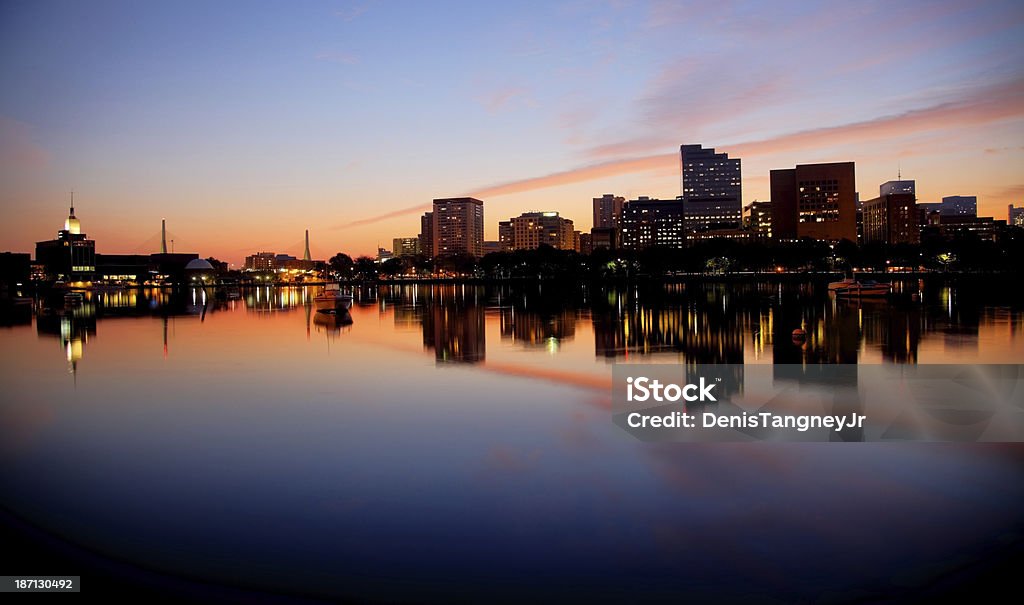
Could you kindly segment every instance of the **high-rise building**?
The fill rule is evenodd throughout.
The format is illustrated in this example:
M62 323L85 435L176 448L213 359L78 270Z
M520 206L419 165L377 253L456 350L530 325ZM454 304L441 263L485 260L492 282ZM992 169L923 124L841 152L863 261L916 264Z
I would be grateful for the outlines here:
M1024 206L1020 207L1016 207L1011 204L1008 207L1008 211L1007 224L1013 226L1024 227Z
M271 252L259 252L245 257L244 269L248 271L273 271L277 269L278 254Z
M863 223L863 239L864 243L879 242L887 244L916 243L920 242L920 231L916 205L915 182L911 181L890 181L881 185L879 197L862 203Z
M425 212L421 218L421 229L418 238L421 253L431 258L434 256L434 249L433 212Z
M612 194L605 194L599 198L593 198L593 228L616 228L622 211L622 207L625 201L623 197Z
M503 251L507 251L513 249L514 239L514 232L511 221L499 221L498 226L498 241L501 245Z
M535 249L542 245L548 245L557 249L574 250L576 247L573 221L560 217L557 212L529 212L510 219L509 223L512 231L512 241L510 249L515 250L524 250Z
M95 241L88 239L86 234L82 233L80 220L76 218L72 200L69 215L64 224L64 229L58 231L55 239L36 243L36 261L44 266L47 277L52 279L74 281L91 279L96 269Z
M420 244L420 239L417 237L407 237L403 238L393 238L393 256L400 257L414 256L421 253Z
M895 194L907 194L916 195L916 182L913 180L897 180L893 181L887 181L880 186L880 196L882 197Z
M943 196L939 212L945 216L977 216L977 196Z
M688 230L692 232L716 229L734 229L741 226L742 213L741 159L737 158L730 159L727 153L716 153L714 148L704 148L700 145L680 145L681 167L681 189Z
M771 217L772 210L770 201L756 201L756 200L744 208L746 214L744 226L758 237L765 238L772 238Z
M478 257L482 256L483 232L483 201L469 197L460 198L442 198L433 200L433 256L447 256L461 254L468 254Z
M770 174L772 209L772 233L774 238L786 240L807 237L820 240L837 241L844 239L857 242L855 178L855 164L851 162L798 165L793 169L772 170Z
M687 244L684 203L679 197L673 200L663 200L641 197L636 200L631 200L624 205L620 222L621 244L623 248L642 249L655 246L659 247L682 248ZM598 247L597 231L591 231L594 237L593 246Z

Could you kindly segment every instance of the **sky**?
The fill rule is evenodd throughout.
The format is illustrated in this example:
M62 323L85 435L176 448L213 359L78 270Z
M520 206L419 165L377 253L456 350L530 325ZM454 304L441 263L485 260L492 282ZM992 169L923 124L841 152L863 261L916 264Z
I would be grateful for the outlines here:
M769 199L768 171L813 162L854 161L861 199L875 197L882 181L915 178L919 201L937 201L944 195L978 195L980 214L1005 218L1008 204L1024 205L1024 4L1018 1L845 2L483 2L353 1L302 2L66 2L2 0L0 9L0 250L34 252L34 241L51 239L63 224L72 190L78 218L101 254L157 252L162 217L179 250L239 263L255 251L302 254L303 230L310 229L313 257L369 254L419 232L419 218L434 198L472 195L484 200L486 238L497 239L497 222L527 211L558 211L583 231L591 228L591 199L606 194L673 198L679 194L679 144L702 144L742 159L744 202Z

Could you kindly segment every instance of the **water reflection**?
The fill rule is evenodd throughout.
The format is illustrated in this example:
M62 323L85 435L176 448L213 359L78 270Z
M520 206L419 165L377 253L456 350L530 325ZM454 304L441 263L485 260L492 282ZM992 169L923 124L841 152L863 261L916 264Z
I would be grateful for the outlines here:
M919 283L908 289L921 296L898 295L891 300L846 300L830 297L822 287L811 284L748 283L744 284L692 283L636 286L625 288L546 284L484 286L480 285L422 284L355 288L354 309L376 309L379 317L388 318L396 331L420 330L424 350L433 353L436 363L481 363L487 358L487 325L493 325L502 345L555 356L576 340L579 326L585 324L597 359L653 362L661 358L687 364L823 364L957 362L983 355L1000 360L1021 350L1024 326L1021 307L974 290L943 283L931 288ZM195 317L204 322L209 314L242 311L258 314L304 310L307 337L312 329L334 337L354 323L351 313L320 314L312 303L321 287L262 287L245 288L141 289L86 293L82 303L69 306L58 300L41 300L36 320L38 334L57 337L73 372L100 320L149 317L164 318L164 351L168 318ZM983 331L987 335L986 352L979 351Z
M687 592L692 598L755 594L785 602L820 599L822 593L889 585L892 577L948 568L947 561L982 560L1009 529L1021 528L1021 450L949 444L932 447L870 444L849 448L818 444L649 444L634 441L609 422L611 362L768 364L792 360L798 371L769 369L777 381L820 382L820 363L1003 363L1024 361L1021 303L984 288L927 283L915 302L910 289L883 304L835 301L814 284L651 284L625 288L543 283L487 286L420 284L356 288L350 314L317 314L317 288L241 288L234 297L221 290L131 290L88 294L79 306L44 301L33 322L0 330L0 377L13 397L0 399L0 470L5 506L51 532L115 558L215 582L234 581L278 591L321 589L326 596L451 601L451 586L466 586L465 600L486 600L499 585L545 592L552 599L586 588L607 599ZM862 409L839 393L827 411L843 415ZM793 579L820 578L810 589ZM694 576L707 585L694 596ZM799 327L807 333L799 343L791 335Z

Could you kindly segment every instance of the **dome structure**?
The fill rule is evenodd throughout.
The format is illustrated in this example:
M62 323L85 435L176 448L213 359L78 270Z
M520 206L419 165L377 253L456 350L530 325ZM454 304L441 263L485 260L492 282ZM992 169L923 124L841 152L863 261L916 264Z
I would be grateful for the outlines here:
M193 259L186 264L185 269L187 271L206 271L213 272L214 268L210 262L204 259Z
M72 234L77 235L81 233L81 225L79 219L77 219L75 215L74 207L72 204L69 215L65 222L64 229Z

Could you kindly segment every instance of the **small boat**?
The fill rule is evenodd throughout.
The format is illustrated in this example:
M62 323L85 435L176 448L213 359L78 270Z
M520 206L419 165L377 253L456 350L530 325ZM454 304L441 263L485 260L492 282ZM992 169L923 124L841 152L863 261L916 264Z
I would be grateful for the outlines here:
M318 309L313 319L316 325L334 329L351 325L354 321L346 308L333 308L329 309Z
M314 297L314 301L319 304L329 304L333 306L340 306L347 307L351 305L353 300L352 295L341 291L340 284L332 283L325 284L324 292Z
M69 292L64 295L64 302L66 306L76 306L82 304L84 301L84 295L79 292Z
M888 296L891 292L891 284L869 280L860 281L853 278L847 278L841 281L829 283L829 291L834 293L838 296L870 297L875 296Z

